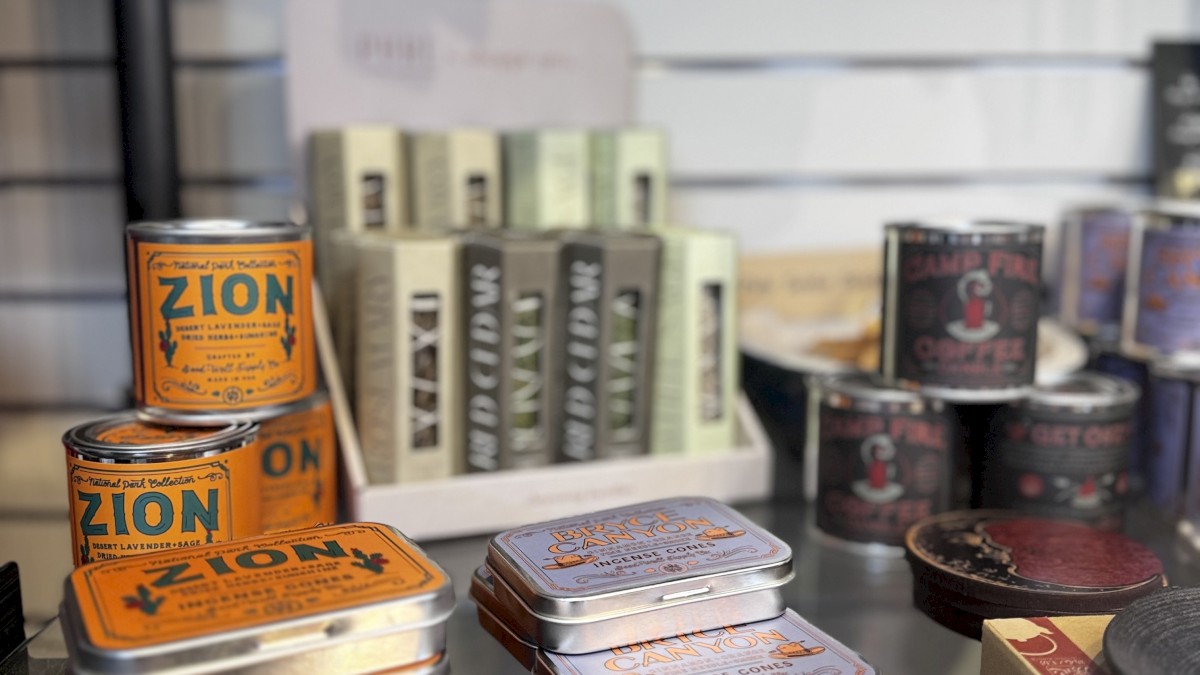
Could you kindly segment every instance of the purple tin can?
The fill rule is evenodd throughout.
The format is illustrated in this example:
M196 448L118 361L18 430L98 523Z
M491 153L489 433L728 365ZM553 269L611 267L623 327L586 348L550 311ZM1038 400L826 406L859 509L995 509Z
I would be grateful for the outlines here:
M1151 365L1149 384L1150 406L1150 434L1146 455L1146 493L1151 502L1164 511L1177 514L1184 510L1184 497L1191 473L1196 473L1200 458L1195 455L1200 449L1200 428L1198 428L1197 389L1200 384L1200 360L1184 361L1158 361Z
M940 400L925 398L915 392L881 387L865 374L832 375L814 380L810 409L815 411L812 435L817 457L816 525L824 534L865 553L901 553L907 528L924 517L949 509L951 498L951 461L956 445L957 427L947 405Z
M1044 229L1041 225L979 221L891 223L885 229L885 265L880 375L885 386L920 390L925 394L956 403L1012 400L1027 393L1034 381L1041 285L1040 271Z
M1134 414L1141 394L1137 386L1125 380L1098 373L1073 373L1055 382L1038 386L1027 398L1008 404L999 417L997 447L985 472L984 508L1014 509L1046 517L1080 520L1100 529L1119 530L1123 524L1129 485L1130 442L1134 434Z
M1149 211L1139 214L1130 242L1129 282L1133 287L1127 296L1124 312L1122 347L1128 353L1145 358L1168 356L1183 352L1200 352L1200 212L1179 209Z
M1124 301L1128 246L1133 217L1130 212L1115 207L1095 206L1070 210L1064 218L1060 239L1060 262L1057 301L1057 316L1062 323L1084 336L1114 338L1119 335Z

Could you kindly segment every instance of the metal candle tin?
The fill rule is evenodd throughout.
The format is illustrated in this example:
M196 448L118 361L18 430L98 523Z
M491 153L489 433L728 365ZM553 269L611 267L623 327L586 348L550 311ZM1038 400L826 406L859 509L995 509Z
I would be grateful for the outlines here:
M152 421L199 425L223 426L232 418L257 420L278 415L283 407L312 395L317 388L317 375L312 317L312 247L309 228L292 224L223 220L181 220L131 223L126 229L135 396L139 414Z
M575 654L726 625L774 618L784 611L780 587L792 578L792 552L786 544L723 504L707 498L689 497L655 501L512 529L495 536L488 545L487 564L496 574L495 594L521 631L547 650Z
M720 672L767 673L818 673L851 672L865 675L877 672L858 655L789 609L777 618L746 624L730 625L653 640L647 640L580 655L569 655L541 649L515 628L492 592L493 577L485 566L476 571L471 588L471 597L476 601L480 624L524 666L536 675L598 675L615 672L634 672L644 668L668 668L677 675L702 675Z
M1037 321L1040 311L1040 267L1044 228L1038 225L984 221L949 221L941 222L888 224L885 234L885 275L881 345L881 372L885 385L906 388L920 387L924 393L955 402L1007 401L1025 394L1034 380L1037 342Z
M810 391L813 422L809 427L811 449L817 456L816 525L827 535L842 541L877 545L863 549L902 552L905 531L915 521L950 508L952 453L955 447L956 425L945 403L908 391L881 387L865 374L848 374L814 378Z
M1125 273L1127 265L1128 246L1133 217L1129 211L1114 207L1095 206L1074 209L1066 213L1060 237L1060 262L1057 304L1057 314L1061 322L1085 336L1113 338L1119 334L1125 293Z
M260 456L262 509L262 532L267 533L308 528L337 521L338 472L337 439L332 408L328 394L320 392L305 401L295 404L284 415L261 422L258 440Z
M1010 403L1001 413L997 449L985 474L985 506L1014 509L1049 517L1077 519L1103 529L1117 530L1122 527L1129 486L1130 445L1135 431L1134 416L1141 395L1137 386L1127 381L1098 373L1077 372L1050 384L1039 385L1026 399Z
M392 669L405 673L435 673L444 668L445 624L454 606L453 588L445 572L394 528L379 524L358 523L257 537L215 545L101 563L76 570L65 582L65 595L60 613L75 673L179 673L254 672L372 673Z
M76 565L228 540L261 533L258 456L256 441L259 425L248 422L227 423L223 428L158 426L139 421L132 413L80 425L64 433L73 552Z
M1123 350L1142 359L1200 350L1200 211L1179 209L1146 211L1139 214L1130 242L1128 289L1124 312L1122 343Z
M1153 362L1150 367L1149 396L1149 425L1150 436L1145 455L1145 480L1146 496L1158 507L1168 512L1179 513L1183 511L1186 485L1191 474L1200 472L1200 415L1200 400L1197 395L1200 384L1200 359Z

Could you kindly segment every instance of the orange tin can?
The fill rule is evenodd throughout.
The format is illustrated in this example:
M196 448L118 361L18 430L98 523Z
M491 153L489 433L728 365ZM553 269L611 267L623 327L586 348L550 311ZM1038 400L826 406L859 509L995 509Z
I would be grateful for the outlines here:
M76 567L94 562L235 539L258 534L261 526L256 422L232 422L222 428L162 426L146 423L129 414L83 424L68 431L63 438L66 454L73 551Z
M318 379L312 317L312 245L310 228L293 224L219 220L183 220L131 223L126 230L135 393L139 415L148 420L181 424L222 426L231 419L259 420L279 415L283 408L315 393Z
M254 537L232 542L95 564L75 570L66 580L60 614L73 670L77 673L294 673L403 673L410 675L446 672L446 623L456 603L451 578L422 550L392 527L370 523L354 523Z
M294 406L281 416L262 421L259 436L262 508L262 532L268 533L307 528L335 522L337 518L338 478L337 459L337 442L333 412L328 395L322 391Z

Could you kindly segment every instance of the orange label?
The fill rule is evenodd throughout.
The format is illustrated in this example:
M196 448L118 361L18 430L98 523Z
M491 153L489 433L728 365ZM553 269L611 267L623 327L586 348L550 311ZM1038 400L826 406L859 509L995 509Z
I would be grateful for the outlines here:
M136 318L132 321L139 405L185 411L240 410L301 400L314 392L317 378L312 326L310 240L258 244L172 244L137 242L136 248Z
M94 435L97 440L108 444L139 446L162 444L191 440L214 435L225 430L223 428L193 427L182 427L144 423L137 420L129 420L99 428Z
M254 538L199 548L92 565L75 571L70 579L80 610L81 623L90 642L101 649L128 649L264 625L431 592L443 587L449 580L421 552L385 525L350 524Z
M211 457L136 464L97 463L67 455L69 498L75 566L155 552L194 546L258 534L260 530L257 460L257 445L251 445Z
M326 400L308 409L262 422L259 434L263 532L275 532L305 528L337 521L337 445L332 407Z

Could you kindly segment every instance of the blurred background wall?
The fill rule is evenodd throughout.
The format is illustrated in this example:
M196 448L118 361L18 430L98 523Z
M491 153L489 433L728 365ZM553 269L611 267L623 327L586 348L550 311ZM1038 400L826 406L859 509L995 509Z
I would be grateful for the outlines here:
M638 41L637 122L664 128L670 143L676 221L738 232L745 253L875 247L885 220L942 212L1051 221L1070 203L1144 195L1149 186L1148 57L1152 40L1194 37L1200 27L1200 0L611 0L626 12ZM0 406L120 405L129 374L121 231L124 219L110 0L0 0ZM179 153L185 215L283 218L293 188L283 118L282 0L173 0Z

